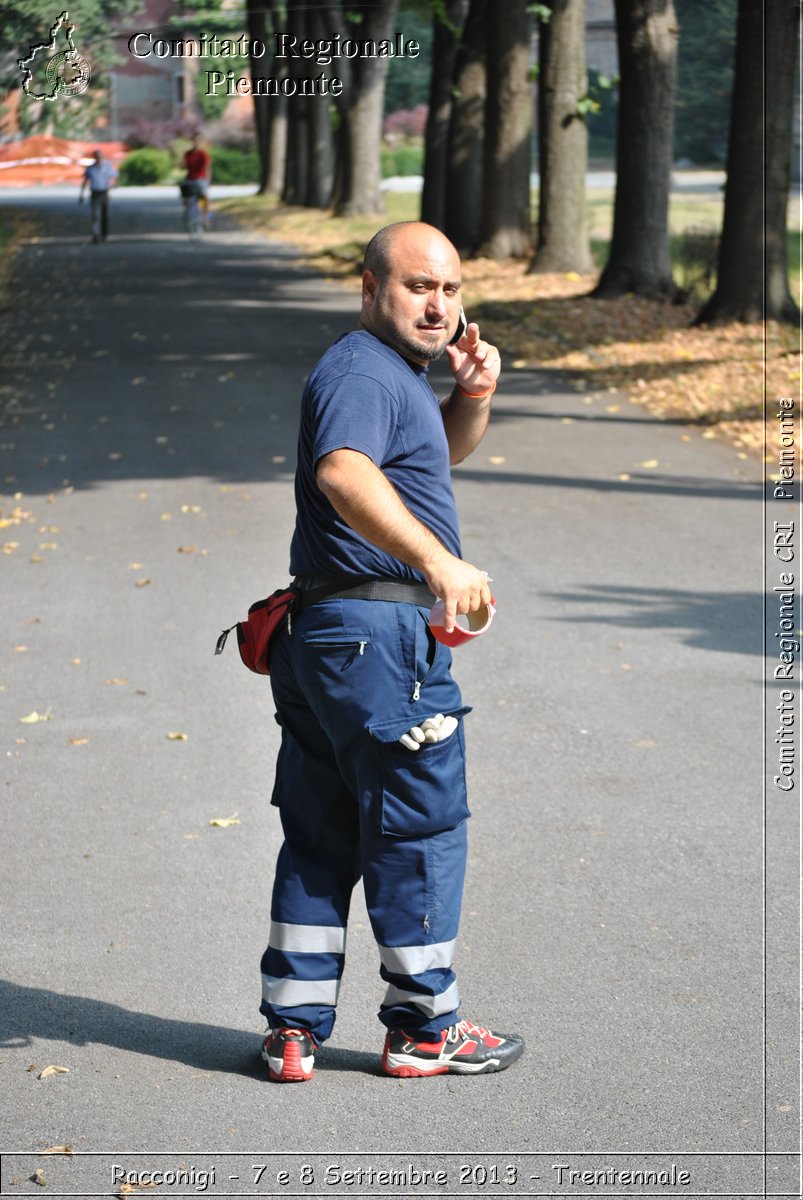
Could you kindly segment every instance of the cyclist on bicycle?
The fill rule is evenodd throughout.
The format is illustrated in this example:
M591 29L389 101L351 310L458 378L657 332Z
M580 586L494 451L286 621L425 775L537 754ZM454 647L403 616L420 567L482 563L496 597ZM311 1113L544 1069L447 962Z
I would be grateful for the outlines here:
M185 154L183 160L183 166L186 171L186 177L184 183L194 185L193 191L198 195L203 224L205 228L209 229L210 219L210 212L208 192L211 175L211 158L208 152L202 147L200 134L195 133L192 138L191 148ZM186 195L190 190L182 187L182 194Z

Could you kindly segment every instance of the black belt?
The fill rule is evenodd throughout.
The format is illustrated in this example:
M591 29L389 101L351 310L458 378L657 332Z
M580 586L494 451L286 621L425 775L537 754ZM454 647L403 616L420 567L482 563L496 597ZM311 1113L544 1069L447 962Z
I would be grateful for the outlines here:
M293 582L300 593L296 607L298 611L327 599L363 599L412 604L418 607L431 608L437 599L424 584L414 581L389 578L360 580L350 583L348 577L309 577L299 576Z

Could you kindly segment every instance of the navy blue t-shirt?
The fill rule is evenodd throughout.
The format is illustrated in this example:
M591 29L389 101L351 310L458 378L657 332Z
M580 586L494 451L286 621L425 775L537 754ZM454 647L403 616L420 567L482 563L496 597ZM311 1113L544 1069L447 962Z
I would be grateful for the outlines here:
M360 330L342 336L321 358L309 377L303 392L295 489L298 518L291 546L290 572L294 575L352 574L420 579L420 574L360 536L342 520L316 484L315 469L322 456L340 448L364 453L387 477L408 509L455 555L461 556L457 514L451 483L448 446L438 400L428 382L426 369L410 362L368 332Z

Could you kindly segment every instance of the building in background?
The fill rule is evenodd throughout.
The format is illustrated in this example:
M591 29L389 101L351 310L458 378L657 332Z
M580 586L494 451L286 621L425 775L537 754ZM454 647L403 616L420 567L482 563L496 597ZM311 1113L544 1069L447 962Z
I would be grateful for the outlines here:
M198 121L198 115L194 102L194 85L198 59L190 57L158 56L139 57L129 52L128 43L132 34L141 33L152 35L153 40L185 37L180 28L171 22L177 11L175 0L145 0L137 13L126 17L125 32L120 35L117 48L121 61L110 70L109 135L113 140L124 140L140 125L158 123L171 124ZM142 38L139 44L145 47L146 41Z

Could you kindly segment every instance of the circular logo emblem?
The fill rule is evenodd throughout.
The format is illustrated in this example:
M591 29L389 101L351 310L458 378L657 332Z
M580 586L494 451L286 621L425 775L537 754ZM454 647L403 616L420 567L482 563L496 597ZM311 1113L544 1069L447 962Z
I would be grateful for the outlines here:
M81 94L86 90L90 82L91 72L90 64L75 51L67 51L56 54L47 62L46 75L48 83L55 88L57 96L72 96Z

